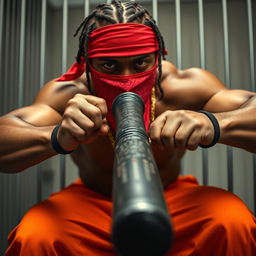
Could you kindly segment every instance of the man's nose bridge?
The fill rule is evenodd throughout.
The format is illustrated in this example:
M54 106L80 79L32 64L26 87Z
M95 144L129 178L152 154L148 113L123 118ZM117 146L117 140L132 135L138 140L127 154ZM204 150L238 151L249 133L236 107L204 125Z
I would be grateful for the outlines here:
M130 60L127 59L123 61L120 72L121 75L129 75L133 74L133 69L132 64Z
M133 74L131 67L127 66L126 65L122 71L122 75L129 75Z

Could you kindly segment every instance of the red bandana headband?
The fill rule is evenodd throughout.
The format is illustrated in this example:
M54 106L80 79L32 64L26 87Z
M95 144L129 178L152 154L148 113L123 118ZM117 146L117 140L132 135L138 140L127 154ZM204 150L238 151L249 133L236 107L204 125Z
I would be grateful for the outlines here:
M142 24L132 23L121 23L101 27L92 32L89 37L88 54L88 58L105 57L119 57L140 55L154 52L159 50L158 42L155 33L151 27Z

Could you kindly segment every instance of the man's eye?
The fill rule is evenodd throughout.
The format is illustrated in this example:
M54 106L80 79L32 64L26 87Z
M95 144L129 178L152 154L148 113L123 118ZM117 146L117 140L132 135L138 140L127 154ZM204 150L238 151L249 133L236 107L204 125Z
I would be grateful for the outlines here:
M110 62L106 63L104 63L103 66L105 69L109 70L114 68L114 64Z
M137 66L145 66L147 64L145 60L143 59L139 59L141 60L137 60L136 63Z

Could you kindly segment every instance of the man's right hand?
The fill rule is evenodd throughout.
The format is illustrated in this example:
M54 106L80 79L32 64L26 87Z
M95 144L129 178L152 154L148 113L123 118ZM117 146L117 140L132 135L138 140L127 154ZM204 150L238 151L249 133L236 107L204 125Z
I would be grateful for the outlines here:
M91 142L95 139L100 135L107 135L109 128L106 121L107 107L105 100L101 98L94 96L90 95L76 94L73 98L68 101L66 107L60 126L57 136L58 141L62 148L68 151L74 150L81 144L86 144Z

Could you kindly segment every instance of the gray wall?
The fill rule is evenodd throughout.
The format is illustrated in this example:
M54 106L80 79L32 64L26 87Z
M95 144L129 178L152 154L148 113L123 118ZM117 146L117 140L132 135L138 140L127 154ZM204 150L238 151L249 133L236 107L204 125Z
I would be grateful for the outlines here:
M19 90L20 41L21 0L0 0L1 57L0 76L1 81L0 90L1 99L0 104L0 113L3 114L17 107L21 104L30 104L40 86L40 61L41 1L26 0L26 7L24 65L22 84L23 91ZM17 223L26 210L38 201L38 198L47 198L51 193L60 189L60 162L59 157L54 157L35 167L30 168L22 173L13 175L0 174L0 198L1 202L0 215L0 255L6 246L7 234ZM250 77L247 5L245 0L228 1L228 12L231 88L251 89ZM206 68L217 76L223 81L225 80L222 8L221 1L204 1ZM198 6L197 1L181 1L181 50L182 56L181 60L182 68L186 68L200 65L198 13ZM62 65L62 10L47 4L46 49L45 58L46 58L44 82L61 75ZM252 154L239 149L232 149L234 173L234 193L241 197L253 211L254 206L253 189L254 183ZM177 65L176 22L176 17L174 0L159 4L158 9L159 26L164 36L168 53L168 60ZM227 189L227 148L221 144L208 150L209 170L209 184ZM74 60L78 45L78 38L73 38L73 33L84 17L84 7L70 7L68 14L68 67ZM188 152L183 162L183 174L194 174L202 185L203 180L202 161L202 149L195 152ZM66 161L66 184L70 183L77 178L77 169L67 156ZM253 18L254 26L254 42L256 42L256 14ZM254 13L256 13L256 1L252 1ZM22 102L18 102L20 93L23 93ZM144 4L151 11L151 4Z

